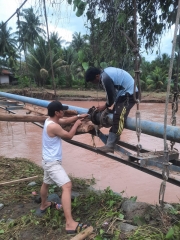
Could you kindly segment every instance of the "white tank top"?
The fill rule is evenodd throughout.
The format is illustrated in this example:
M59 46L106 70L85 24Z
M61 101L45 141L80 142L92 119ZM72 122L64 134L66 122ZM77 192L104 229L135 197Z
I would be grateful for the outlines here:
M45 123L44 124L43 132L42 137L42 156L44 161L54 161L58 160L61 161L62 157L62 142L61 138L57 136L53 137L50 137L47 132L47 126L50 124L56 124L56 123L50 120L46 119Z

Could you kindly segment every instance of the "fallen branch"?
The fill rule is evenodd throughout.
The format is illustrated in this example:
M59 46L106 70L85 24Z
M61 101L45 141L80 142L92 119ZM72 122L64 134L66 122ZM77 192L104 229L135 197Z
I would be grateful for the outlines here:
M70 239L73 240L82 240L86 238L88 236L93 232L93 227L91 226L87 228L74 237Z
M0 183L0 186L12 184L26 181L33 180L37 178L38 178L38 176L35 176L31 177L20 179L7 182Z

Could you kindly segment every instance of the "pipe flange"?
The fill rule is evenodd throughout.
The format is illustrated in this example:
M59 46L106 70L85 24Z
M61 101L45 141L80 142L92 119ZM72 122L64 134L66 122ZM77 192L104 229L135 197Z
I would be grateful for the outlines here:
M88 110L88 114L91 116L91 120L95 125L99 125L100 123L100 122L96 120L96 115L98 111L96 107L92 106L94 107L92 107Z
M103 111L102 112L100 118L100 124L104 127L108 127L106 128L111 127L111 123L110 125L107 120L107 116L110 112L111 111L107 108Z

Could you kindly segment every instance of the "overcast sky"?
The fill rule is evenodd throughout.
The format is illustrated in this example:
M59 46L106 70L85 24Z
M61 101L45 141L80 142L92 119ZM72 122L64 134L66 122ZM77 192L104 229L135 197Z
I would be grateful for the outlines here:
M52 31L58 32L59 36L60 37L68 42L72 41L72 34L75 32L81 32L82 35L88 32L84 25L86 24L86 19L84 16L80 17L76 17L75 13L70 5L66 3L66 0L62 0L58 2L64 2L60 5L53 5L49 3L51 1L46 0L47 8L48 19L49 31L54 32ZM157 49L161 54L166 53L171 56L172 47L172 43L174 32L174 27L167 33L163 35L161 40L160 49L156 47L153 54L150 53L146 54L145 51L142 51L142 56L146 56L145 57L147 61L151 61L157 56L156 53ZM20 6L25 0L0 0L0 21L5 22ZM28 0L24 5L21 10L33 6L35 10L40 17L41 22L45 25L45 21L43 12L42 7L39 7L39 0ZM15 32L16 28L17 14L8 22L8 27L12 27ZM43 29L46 31L46 28Z
M50 4L50 1L46 0L47 13L48 17L48 22L49 32L54 32L52 31L58 32L59 36L61 37L67 41L71 41L72 39L72 34L75 32L80 32L84 35L87 31L87 30L84 25L85 24L85 20L84 16L80 17L76 17L75 13L72 9L72 6L66 3L66 0L62 1L62 0L58 2L64 2L63 4L55 5L52 8L52 4ZM1 21L5 22L9 17L13 15L17 8L21 7L19 6L25 1L23 0L0 0L0 21ZM39 0L28 0L23 6L20 10L25 9L30 7L33 6L34 10L40 17L40 21L45 25L45 20L44 16L43 7L39 8ZM12 27L14 31L16 29L17 15L15 15L8 23L8 27ZM45 32L46 31L46 27L44 27Z

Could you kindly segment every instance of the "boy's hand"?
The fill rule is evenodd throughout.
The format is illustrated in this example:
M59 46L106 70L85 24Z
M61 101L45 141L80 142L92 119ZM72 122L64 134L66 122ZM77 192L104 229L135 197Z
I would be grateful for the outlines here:
M77 127L81 125L82 123L82 122L79 118L75 123Z
M89 114L82 114L77 116L81 119L83 118L83 119L89 116Z

